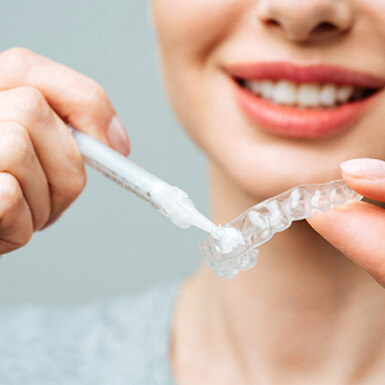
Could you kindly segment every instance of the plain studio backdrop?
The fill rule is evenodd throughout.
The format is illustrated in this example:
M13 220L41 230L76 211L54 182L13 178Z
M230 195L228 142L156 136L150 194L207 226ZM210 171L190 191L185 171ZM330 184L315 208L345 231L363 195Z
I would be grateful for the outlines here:
M161 84L154 37L148 14L148 0L35 0L1 1L0 31L1 50L17 46L25 47L75 69L93 78L103 86L109 95L132 140L131 159L161 178L185 190L203 212L207 211L207 191L203 157L185 136L169 109ZM88 180L87 187L81 196L56 224L42 232L35 233L31 242L20 250L3 256L0 262L0 304L31 303L67 304L103 300L114 297L130 295L156 282L168 280L194 270L200 262L199 245L207 236L198 230L180 230L149 205L87 167Z

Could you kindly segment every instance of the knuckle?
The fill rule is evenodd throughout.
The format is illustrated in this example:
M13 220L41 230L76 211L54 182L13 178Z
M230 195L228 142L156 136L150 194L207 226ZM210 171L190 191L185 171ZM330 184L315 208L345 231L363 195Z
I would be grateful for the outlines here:
M0 179L0 198L1 202L0 215L0 228L7 233L7 230L13 227L18 223L19 228L21 226L23 227L18 229L18 234L17 238L11 242L13 250L23 246L29 242L33 233L33 228L29 222L27 221L20 222L19 218L20 212L20 208L23 204L24 199L22 191L17 179L10 174L6 173L2 173Z
M22 47L11 47L13 48L9 48L3 51L3 55L5 55L8 57L26 58L28 56L32 54L32 50L31 52L29 49Z
M2 202L3 209L1 213L1 218L12 212L14 208L19 206L22 201L23 197L18 181L12 175L4 172L1 176L0 189L0 195Z
M22 191L17 179L10 174L6 173L2 173L0 179L0 198L2 202L0 212L0 229L7 231L8 228L13 227L18 220L19 210L24 200ZM13 248L17 248L23 246L29 242L33 233L33 228L29 222L23 222L23 228L19 230L17 240L13 241L12 240Z
M54 195L61 197L61 201L63 202L63 206L66 207L70 204L81 194L85 187L86 183L86 174L84 170L81 171L77 170L72 170L62 175L62 182L58 185L53 190Z
M33 231L32 228L28 227L29 228L25 227L21 233L19 235L17 241L17 245L18 247L22 247L29 243L33 235Z
M85 172L81 171L83 172L78 172L72 177L71 182L70 195L74 198L78 197L83 191L86 185L86 176Z
M17 73L27 70L29 67L31 59L35 53L25 48L21 47L13 47L2 52L1 56L5 63L8 68Z
M50 109L42 93L37 89L33 87L21 87L17 89L21 111L24 117L29 124L32 124L44 121L50 116Z
M0 129L0 145L1 149L0 158L1 162L0 167L3 169L8 169L12 165L16 163L24 162L28 162L33 153L31 144L29 136L25 128L19 124L11 122L2 125Z
M87 105L92 108L93 106L98 107L96 106L100 106L101 103L105 103L109 101L108 95L105 91L102 86L101 86L96 82L91 79L90 79L88 87L84 90L83 101Z

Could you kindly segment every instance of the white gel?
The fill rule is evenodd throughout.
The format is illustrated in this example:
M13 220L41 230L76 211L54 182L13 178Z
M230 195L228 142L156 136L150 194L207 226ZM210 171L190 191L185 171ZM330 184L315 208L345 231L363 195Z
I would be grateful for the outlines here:
M226 254L230 253L239 246L245 244L245 241L240 231L231 226L227 226L223 227L219 226L212 234L213 238L218 240L222 253Z
M157 187L152 189L151 195L151 199L157 203L163 213L176 225L182 228L188 228L192 226L195 226L211 234L217 231L217 226L197 210L195 206L184 191L174 186L163 183L158 183Z

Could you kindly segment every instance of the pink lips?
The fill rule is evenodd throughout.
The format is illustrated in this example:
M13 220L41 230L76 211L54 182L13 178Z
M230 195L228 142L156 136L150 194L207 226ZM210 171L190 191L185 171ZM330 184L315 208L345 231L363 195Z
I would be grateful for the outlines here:
M236 98L241 108L250 121L266 132L282 136L305 139L318 138L339 133L352 127L364 114L370 102L376 95L357 101L348 103L334 108L324 109L304 109L279 105L265 100L257 96L234 81ZM283 62L272 62L274 63L246 64L232 66L228 70L233 79L252 80L268 79L273 80L286 80L298 83L332 83L340 85L347 84L363 88L380 89L385 85L385 79L338 67L323 65L317 65L305 67L298 66Z

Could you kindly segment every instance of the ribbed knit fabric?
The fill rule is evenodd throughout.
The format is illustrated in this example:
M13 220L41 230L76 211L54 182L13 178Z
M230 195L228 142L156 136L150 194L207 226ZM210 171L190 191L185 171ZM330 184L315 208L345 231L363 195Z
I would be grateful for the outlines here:
M159 285L134 298L120 299L100 304L92 304L79 307L65 308L10 307L0 308L0 385L165 385L175 385L172 378L168 357L170 338L170 325L174 305L181 283L175 281L166 285Z

